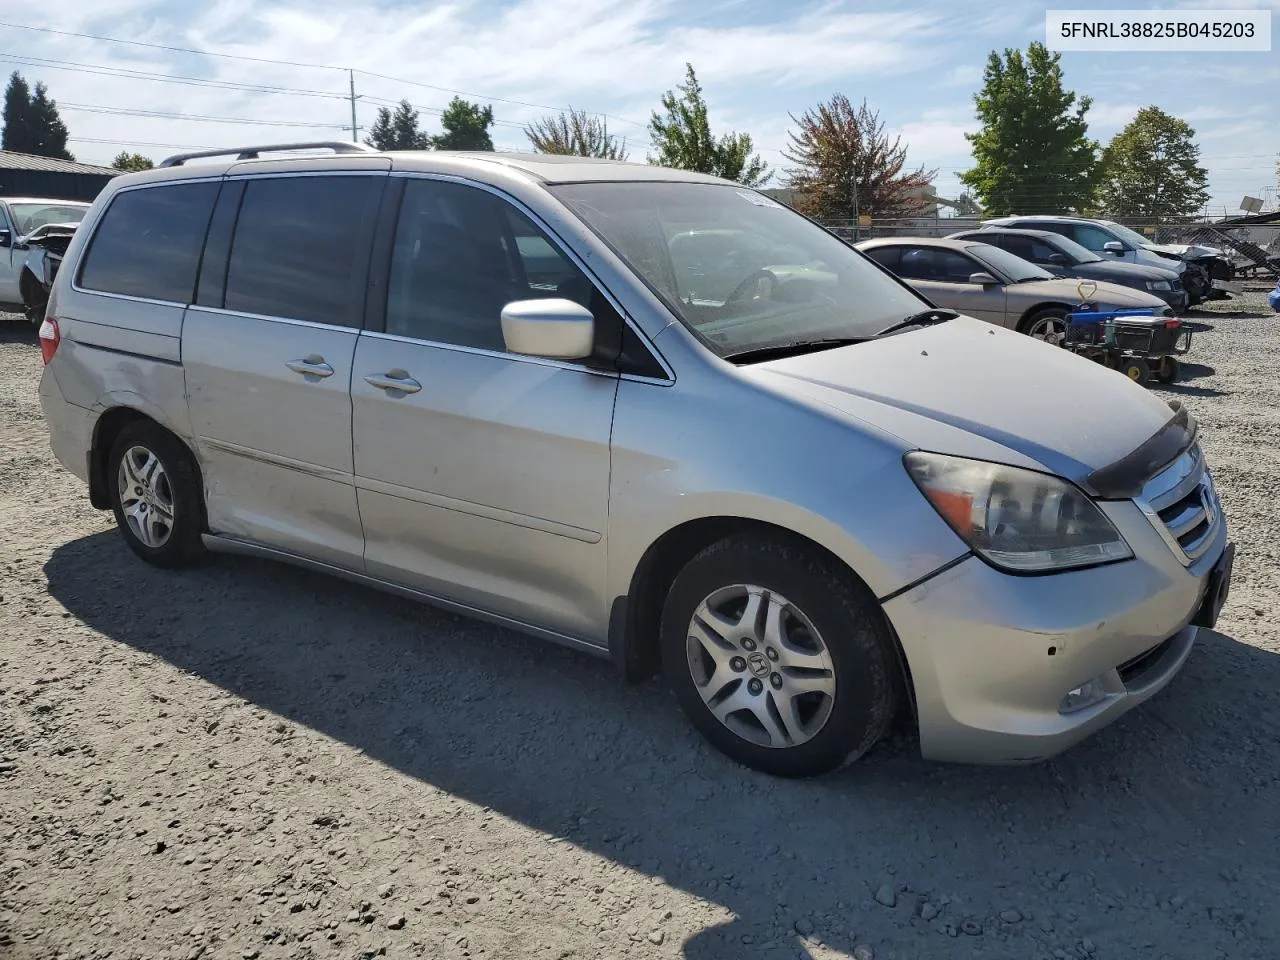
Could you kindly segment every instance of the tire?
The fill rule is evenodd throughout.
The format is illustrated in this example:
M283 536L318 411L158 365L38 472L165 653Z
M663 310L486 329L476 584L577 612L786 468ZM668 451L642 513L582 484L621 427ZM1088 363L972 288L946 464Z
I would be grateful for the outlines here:
M1019 331L1034 338L1050 343L1060 343L1065 338L1066 330L1066 319L1067 311L1060 308L1054 308L1050 307L1039 310L1024 319L1019 326Z
M206 554L201 537L204 524L204 510L199 470L191 453L174 435L149 419L126 424L115 441L108 456L107 475L111 503L118 527L131 549L145 561L159 567L176 568L196 565ZM133 477L132 484L120 482Z
M782 777L811 777L834 771L859 759L881 739L895 714L900 682L894 644L878 602L865 586L809 549L780 539L748 535L727 538L703 550L678 573L664 605L661 628L662 668L682 708L697 730L723 754L755 770ZM741 617L754 596L760 613L749 636L727 627L730 622ZM700 610L700 624L714 622L725 635L719 641L693 618ZM780 630L767 629L775 611ZM713 647L720 665L711 667ZM723 720L712 710L721 707Z
M1150 365L1144 359L1137 357L1122 359L1119 370L1131 380L1138 383L1142 383L1149 379L1151 375Z
M1180 375L1180 361L1175 357L1167 355L1160 359L1156 374L1157 379L1162 383L1169 384L1176 382Z

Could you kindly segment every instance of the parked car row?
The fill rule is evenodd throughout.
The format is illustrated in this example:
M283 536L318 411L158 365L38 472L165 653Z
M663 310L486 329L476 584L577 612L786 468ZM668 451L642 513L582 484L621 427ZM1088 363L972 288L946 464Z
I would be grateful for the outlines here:
M998 246L963 240L870 242L863 253L762 193L698 173L584 158L434 151L382 152L331 142L332 156L257 158L265 148L181 156L110 182L72 239L41 324L41 398L54 452L143 561L184 567L213 550L280 559L411 596L609 658L630 681L662 672L693 725L727 756L776 775L807 776L837 769L868 752L903 706L914 720L927 758L1031 763L1068 748L1164 688L1218 616L1230 586L1234 551L1191 413L1084 359L1013 330L1047 334L1086 282L1108 303L1165 303L1130 286L1055 277ZM496 721L504 715L501 690L488 692ZM938 306L952 293L968 317Z
M1102 310L1149 309L1168 316L1174 313L1164 300L1152 293L1090 277L1076 278L1059 277L993 243L978 242L981 230L970 239L886 238L862 241L857 248L936 304L1041 339L1060 343L1066 329L1066 316L1082 302L1089 301Z
M1210 299L1220 299L1243 289L1234 281L1235 269L1232 259L1221 249L1196 245L1178 244L1161 244L1115 221L1077 217L1041 216L1013 216L982 221L981 227L1045 231L1063 235L1105 260L1172 269L1181 277L1191 306Z

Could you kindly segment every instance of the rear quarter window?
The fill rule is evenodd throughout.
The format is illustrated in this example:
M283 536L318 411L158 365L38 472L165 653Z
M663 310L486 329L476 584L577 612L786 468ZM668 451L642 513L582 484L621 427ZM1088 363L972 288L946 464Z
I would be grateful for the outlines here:
M215 181L159 185L124 191L113 198L93 234L81 267L77 283L84 290L187 304L192 301L203 244L219 186Z

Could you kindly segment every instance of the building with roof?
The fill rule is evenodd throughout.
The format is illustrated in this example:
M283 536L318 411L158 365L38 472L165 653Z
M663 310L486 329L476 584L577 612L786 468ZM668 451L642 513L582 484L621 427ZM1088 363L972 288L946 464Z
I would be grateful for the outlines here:
M111 168L10 151L0 151L0 196L7 197L23 196L65 200L92 201L111 178L121 172Z

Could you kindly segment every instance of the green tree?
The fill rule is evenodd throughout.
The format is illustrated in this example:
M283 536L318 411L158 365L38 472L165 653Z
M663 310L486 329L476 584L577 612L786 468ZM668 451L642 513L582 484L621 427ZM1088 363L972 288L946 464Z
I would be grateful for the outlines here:
M419 129L419 114L407 100L401 100L394 112L385 107L379 108L375 121L365 142L378 150L423 150L431 147L431 138Z
M863 214L875 217L902 217L918 212L926 203L925 192L937 172L921 168L904 172L907 150L900 137L890 137L877 112L869 108L865 100L856 109L845 95L839 94L796 117L790 117L799 130L789 134L790 145L783 155L796 166L788 175L800 211L820 219L849 219Z
M150 159L140 154L121 151L113 160L111 165L114 169L125 172L135 172L153 169L154 165Z
M759 156L752 153L752 139L748 134L732 132L715 139L709 126L707 105L693 67L686 63L686 82L678 86L676 91L669 90L662 98L663 114L652 112L649 126L650 133L657 155L648 157L648 163L698 172L736 181L749 186L763 186L773 175Z
M49 98L47 89L43 83L37 83L33 92L25 79L15 71L11 76L5 92L4 117L4 129L0 145L5 150L69 160L75 159L67 149L68 131L57 110L56 102Z
M989 56L982 89L975 96L976 113L983 127L976 133L964 135L971 144L976 165L959 177L972 190L989 213L1063 213L1087 208L1095 193L1098 174L1098 145L1088 139L1085 115L1091 106L1090 97L1078 97L1063 87L1059 53L1051 53L1042 43L1032 42L1025 57L1020 50L1006 49L1003 57L994 50Z
M431 139L436 149L453 150L491 151L495 149L489 130L495 122L492 107L487 105L483 107L455 96L446 107L441 117L442 133Z
M1195 131L1190 125L1153 105L1140 110L1134 119L1111 140L1102 155L1102 179L1099 196L1103 209L1112 216L1165 221L1193 214L1208 200L1207 171L1199 165L1199 149L1194 140Z
M626 160L628 155L625 146L625 141L610 133L604 117L570 107L569 112L545 117L526 126L525 133L532 146L538 153L582 156L616 160Z

